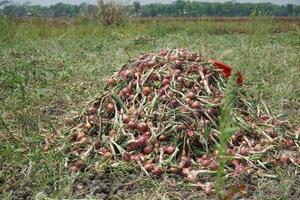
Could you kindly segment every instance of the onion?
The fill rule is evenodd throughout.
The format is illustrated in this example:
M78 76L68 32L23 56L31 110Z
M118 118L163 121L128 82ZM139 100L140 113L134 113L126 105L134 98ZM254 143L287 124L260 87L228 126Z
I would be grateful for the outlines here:
M101 146L101 140L99 138L95 143L95 149L99 149Z
M160 135L158 139L159 139L159 141L163 142L168 140L167 136L163 135Z
M153 165L152 162L148 162L143 166L145 169L145 170L149 171L153 169Z
M145 96L148 96L151 92L151 91L150 87L143 87L142 92Z
M124 160L127 161L131 161L131 157L130 153L126 152L125 152L123 156Z
M107 158L111 158L112 157L112 153L108 151L107 150L104 154L103 152L103 157Z
M107 80L107 84L110 86L111 86L115 85L116 81L113 79L111 78Z
M191 106L193 109L200 109L201 105L199 101L194 101Z
M153 151L153 146L151 145L147 145L147 146L143 148L143 153L149 155L147 154L151 154Z
M179 77L182 72L180 69L176 69L174 72L174 74L175 78Z
M179 60L175 60L175 67L179 68L180 67L182 66L182 62Z
M229 148L227 148L226 153L229 157L230 156L234 154L234 150Z
M262 149L262 148L261 144L256 144L253 148L254 151L261 151Z
M191 169L189 168L183 168L182 170L182 174L185 176L187 176L191 171Z
M194 131L192 130L188 130L187 134L189 138L193 138L194 134Z
M211 196L213 193L212 188L212 184L210 183L206 183L204 187L204 191L206 195Z
M155 166L154 166L152 170L152 174L154 175L158 175L157 176L162 174L163 173L163 169L161 167Z
M164 56L167 55L168 51L165 49L160 49L159 54L160 56Z
M143 133L144 136L150 138L151 136L151 132L147 131Z
M177 79L177 82L181 83L185 80L184 79L182 76L178 76L180 77L177 77L176 81Z
M191 88L193 86L193 82L189 80L184 79L184 83L183 81L185 87L187 88Z
M183 124L179 124L176 126L177 130L183 130L187 127Z
M185 113L189 111L188 107L186 106L184 106L180 108L180 111Z
M134 150L138 148L139 144L136 142L131 143L129 144L129 148L127 149L131 150Z
M148 140L148 138L143 135L139 136L137 141L140 147L141 146L145 146L147 144Z
M262 121L266 121L271 118L266 114L262 114L261 116L260 114L260 119L264 120Z
M133 160L137 163L141 162L142 158L142 155L140 154L136 154L138 155L133 156L132 160Z
M186 168L191 166L191 161L189 157L185 156L181 156L180 162L179 165L181 168Z
M240 174L245 173L245 168L243 164L240 164L236 166L235 169L235 173Z
M201 164L203 164L201 165L205 167L208 166L211 162L211 161L207 159L203 159Z
M175 151L176 148L173 146L169 146L165 148L164 149L164 153L168 155L172 155Z
M201 60L201 59L198 55L195 59L195 62L200 62Z
M291 139L289 139L285 141L285 145L290 148L294 146L294 141Z
M194 99L196 95L195 94L195 93L190 91L190 92L187 93L186 97L192 100Z
M164 78L161 84L162 86L166 86L170 84L170 80L165 78L165 80Z
M173 108L176 108L178 105L178 101L176 99L172 99L170 103Z
M114 112L115 111L114 104L110 103L107 103L106 108L108 112Z
M148 125L144 122L139 123L137 125L137 129L141 132L143 133L147 131L148 129Z
M288 153L284 153L280 155L279 160L280 162L284 164L288 164L290 161L290 155Z
M130 117L127 115L123 115L123 123L128 124L130 120Z
M125 78L128 78L126 79L133 77L133 72L129 70L125 70L124 74Z
M248 151L245 147L242 146L239 151L239 154L242 155L246 155Z
M79 141L87 135L83 132L81 131L77 133L79 134L76 135L76 141Z
M240 162L237 160L235 159L230 162L235 166L235 167L239 165Z
M95 113L97 109L93 106L89 106L87 109L87 112L90 114L94 114Z
M209 159L209 155L206 153L204 154L203 154L201 158L204 160L205 160Z
M218 166L216 162L217 161L212 161L208 166L209 169L214 171L217 170Z
M188 174L187 175L187 180L191 182L194 182L198 180L196 171L194 170L193 170Z
M131 120L130 120L128 124L127 125L129 129L136 129L137 127L137 123Z
M88 118L88 122L92 124L96 122L96 116L94 115L89 115Z
M167 169L167 172L175 174L179 173L178 172L178 168L174 167L169 167L171 168Z

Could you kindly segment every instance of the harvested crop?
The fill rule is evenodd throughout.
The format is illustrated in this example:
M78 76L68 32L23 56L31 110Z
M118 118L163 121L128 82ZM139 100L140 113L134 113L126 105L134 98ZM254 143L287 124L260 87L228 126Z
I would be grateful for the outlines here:
M220 140L220 131L219 124L222 102L228 78L233 74L233 70L227 65L219 61L202 57L196 53L192 53L184 49L177 49L173 50L163 49L156 53L145 53L127 63L116 73L108 79L106 87L101 96L89 104L86 112L82 119L83 125L89 122L90 126L78 125L70 137L75 137L74 143L69 151L81 159L85 158L92 148L104 159L109 159L115 163L123 161L133 163L141 167L145 173L159 176L166 173L176 173L181 175L191 182L198 182L198 174L217 174L219 153L216 149ZM249 173L254 173L273 165L286 164L292 160L299 164L299 139L293 132L288 122L270 114L266 106L252 103L245 98L245 92L242 87L243 79L240 72L237 72L237 83L241 86L238 90L237 97L232 113L234 125L239 128L232 136L227 145L227 158L225 172L228 176ZM213 184L209 182L202 187L207 195L211 195L213 190ZM294 153L280 155L276 159L273 155L287 148ZM69 165L78 167L77 160L72 160ZM75 143L83 138L89 140L83 144ZM93 141L97 141L97 149L94 145Z

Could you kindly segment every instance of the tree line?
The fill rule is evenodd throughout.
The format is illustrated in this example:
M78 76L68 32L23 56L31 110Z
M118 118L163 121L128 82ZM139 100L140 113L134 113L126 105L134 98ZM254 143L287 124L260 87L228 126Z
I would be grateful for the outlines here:
M126 11L128 16L155 17L178 17L183 16L190 17L213 16L223 16L227 17L242 16L248 16L255 10L261 13L276 16L300 16L300 6L290 4L284 5L277 5L269 3L237 3L233 2L217 3L198 2L194 1L178 0L169 4L152 4L142 5L137 1L130 5L124 6L124 10ZM84 3L77 5L73 5L61 3L49 6L31 5L30 3L18 4L14 4L10 1L0 1L0 15L16 17L25 17L29 16L36 17L73 17L81 15L88 16L97 16L98 9L96 5L91 5Z

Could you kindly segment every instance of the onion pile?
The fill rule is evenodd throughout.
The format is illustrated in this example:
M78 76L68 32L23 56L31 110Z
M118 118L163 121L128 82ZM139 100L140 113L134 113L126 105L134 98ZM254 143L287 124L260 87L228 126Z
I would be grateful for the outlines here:
M192 53L184 49L162 49L158 52L141 54L136 60L129 61L115 74L107 80L107 85L102 95L88 105L81 123L71 132L70 139L73 143L69 150L70 154L74 155L69 164L74 171L79 170L84 167L84 159L93 153L104 159L109 159L113 162L129 162L134 163L141 168L144 173L156 176L169 173L181 174L186 180L197 183L210 196L212 189L212 184L207 180L203 180L199 175L204 173L214 175L217 171L219 153L217 149L220 139L219 121L222 101L228 77L212 61L196 53ZM239 87L238 95L232 115L235 126L239 127L227 144L227 161L225 165L225 174L232 175L262 173L268 168L275 165L293 163L299 166L299 135L295 134L287 121L281 121L279 117L270 115L268 109L262 105L251 104L245 97L243 88Z

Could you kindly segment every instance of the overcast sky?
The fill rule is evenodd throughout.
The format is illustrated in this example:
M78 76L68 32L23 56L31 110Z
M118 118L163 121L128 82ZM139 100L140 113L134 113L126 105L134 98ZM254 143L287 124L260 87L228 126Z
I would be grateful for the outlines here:
M85 2L91 4L96 4L97 0L29 0L32 4L49 5L55 4L59 2L67 3L72 4L81 4L79 3ZM236 2L243 2L241 3L250 2L256 3L259 2L270 2L276 4L280 4L280 5L284 4L288 4L288 3L300 5L300 0L236 0ZM167 3L177 1L175 0L140 0L141 4L156 3ZM208 2L225 2L230 0L199 0L197 1ZM27 1L25 0L12 0L13 2L18 3L23 3ZM131 1L131 3L135 0L125 0L125 2L130 3Z

